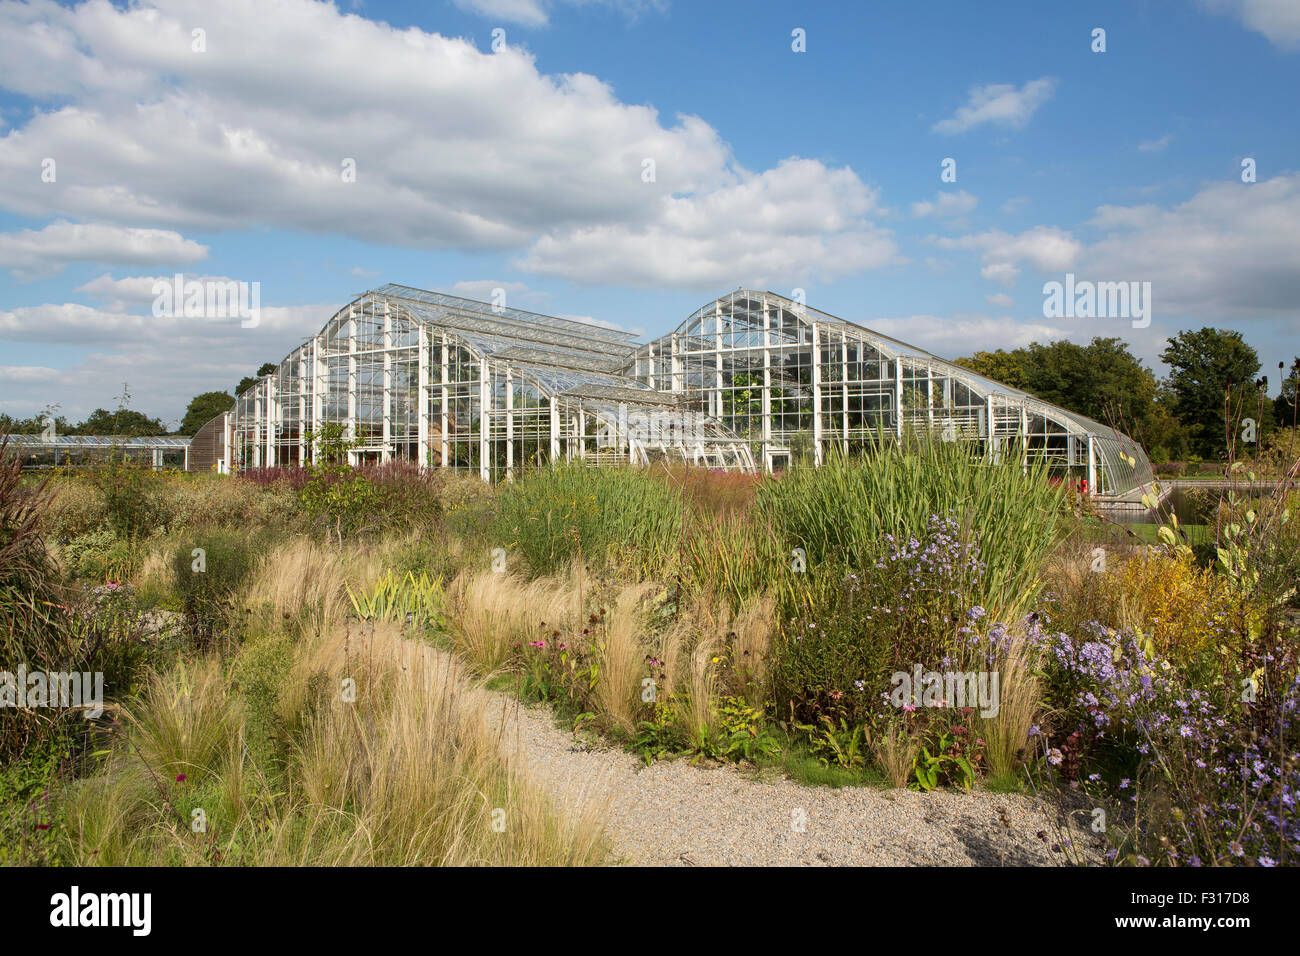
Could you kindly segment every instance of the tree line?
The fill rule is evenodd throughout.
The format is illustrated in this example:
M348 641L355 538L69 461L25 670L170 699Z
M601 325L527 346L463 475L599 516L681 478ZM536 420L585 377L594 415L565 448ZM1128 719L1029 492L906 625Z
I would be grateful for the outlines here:
M124 391L126 398L115 410L97 408L81 422L72 424L65 417L56 415L49 409L39 415L23 419L0 413L0 433L35 435L43 433L52 421L57 435L107 435L125 437L146 437L170 435L191 437L211 419L233 407L234 397L257 382L258 378L274 371L279 366L269 362L262 365L255 376L244 376L235 388L234 395L221 391L208 391L195 396L188 404L186 412L173 432L160 418L152 418L141 412L125 407L130 395Z
M1297 420L1297 386L1300 382L1300 355L1287 370L1280 364L1281 390L1277 398L1267 398L1269 376L1261 374L1259 355L1238 332L1207 327L1196 331L1183 331L1168 339L1161 358L1171 371L1160 381L1118 338L1095 337L1085 346L1062 340L1045 345L1035 343L1012 350L981 351L956 361L962 366L1071 411L1111 425L1141 441L1153 462L1197 458L1208 460L1225 458L1231 443L1239 447L1243 440L1261 442L1277 427L1293 427Z

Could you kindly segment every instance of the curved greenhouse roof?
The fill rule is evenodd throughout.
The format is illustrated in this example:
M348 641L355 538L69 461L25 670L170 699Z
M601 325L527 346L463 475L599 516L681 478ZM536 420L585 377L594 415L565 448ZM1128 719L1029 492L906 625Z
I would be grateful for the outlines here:
M984 442L994 454L1008 453L1016 442L1023 442L1029 455L1046 458L1066 473L1088 480L1093 493L1121 496L1141 488L1154 477L1147 457L1139 443L1113 428L986 377L925 350L775 293L742 288L703 305L669 334L640 347L625 371L640 381L654 383L670 377L672 391L693 395L726 425L757 436L770 447L767 455L784 454L796 434L809 431L819 460L827 441L843 442L846 451L868 439L872 431L923 427Z
M948 439L978 442L992 458L1014 453L1043 458L1061 475L1087 480L1092 494L1125 495L1152 479L1149 463L1139 444L1114 429L972 372L919 348L771 292L741 289L703 305L669 334L639 345L630 333L594 323L530 312L391 283L361 295L330 318L320 332L286 357L274 372L238 396L226 427L226 464L234 469L304 462L314 455L310 438L324 423L340 423L351 438L353 461L403 458L436 467L478 471L485 480L511 476L515 468L561 460L644 463L665 457L732 470L781 469L802 444L818 463L834 445L850 453L884 430L929 427Z

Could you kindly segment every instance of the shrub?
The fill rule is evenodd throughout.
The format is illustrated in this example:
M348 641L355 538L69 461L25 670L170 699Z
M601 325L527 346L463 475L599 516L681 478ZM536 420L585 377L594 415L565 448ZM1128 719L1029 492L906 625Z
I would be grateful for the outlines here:
M135 553L130 542L117 536L113 531L105 527L76 537L70 540L58 550L66 572L70 577L89 580L99 583L125 581L131 577L136 565Z
M365 468L363 472L374 488L373 508L375 521L380 528L393 528L430 529L439 525L444 514L444 504L440 493L444 477L432 469L421 470L416 464L403 460L394 460L386 463Z
M974 601L984 569L979 545L965 537L955 520L933 515L923 535L902 540L886 533L883 549L867 559L866 567L847 572L839 563L818 567L806 575L808 580L783 607L773 669L773 686L778 714L814 726L826 715L840 712L852 724L867 720L890 685L890 674L910 671L919 663L928 671L958 653L957 630L966 623L967 611L985 613Z
M160 488L160 480L148 465L136 462L114 452L89 470L89 479L99 491L104 503L109 527L119 536L131 540L150 533L165 523L165 513Z
M270 526L292 526L301 514L297 496L286 483L275 483L264 486L216 475L201 475L168 481L160 478L163 513L168 530L174 531L212 529L225 527Z
M219 632L231 624L235 598L252 571L255 561L253 545L244 535L226 530L201 533L178 545L173 555L173 573L176 587L191 635L200 647L207 647Z
M1108 623L1141 632L1151 644L1151 652L1179 663L1184 663L1220 646L1231 625L1234 603L1229 592L1211 571L1198 567L1189 555L1180 555L1161 548L1147 548L1099 578L1103 600L1110 604L1116 616Z

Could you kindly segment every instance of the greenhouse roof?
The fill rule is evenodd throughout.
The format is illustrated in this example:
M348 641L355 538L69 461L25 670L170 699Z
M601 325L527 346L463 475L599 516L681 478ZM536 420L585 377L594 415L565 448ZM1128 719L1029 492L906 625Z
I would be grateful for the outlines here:
M24 434L10 434L5 436L11 445L29 447L69 449L116 448L139 449L184 449L190 445L192 439L182 436L150 436L142 437L59 435L51 436Z

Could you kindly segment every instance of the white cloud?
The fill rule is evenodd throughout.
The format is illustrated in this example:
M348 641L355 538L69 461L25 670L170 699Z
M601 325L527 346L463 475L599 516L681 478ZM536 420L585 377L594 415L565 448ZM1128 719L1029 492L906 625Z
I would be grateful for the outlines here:
M1009 295L1005 293L994 293L984 295L987 302L992 305L1005 308L1008 308L1014 305L1014 299Z
M1081 258L1079 272L1097 280L1151 281L1154 307L1158 312L1219 317L1236 314L1294 314L1300 290L1300 172L1252 184L1220 183L1209 185L1185 202L1168 209L1152 205L1099 207L1090 224L1109 233L1088 247Z
M16 384L29 384L47 381L58 373L56 369L43 366L0 366L0 381Z
M545 26L550 19L540 0L454 0L456 6L462 10L509 23L530 27Z
M482 280L463 280L457 282L445 290L450 294L466 298L487 302L491 301L495 291L499 289L504 291L507 297L522 296L530 292L527 284L520 282L509 282L487 279Z
M974 235L958 237L928 237L941 248L976 250L980 252L983 264L981 271L983 277L1009 286L1013 285L1020 272L1020 263L1025 262L1040 273L1063 271L1073 266L1082 248L1082 244L1073 238L1070 233L1055 227L1037 226L1019 234L1010 234L996 230Z
M392 245L466 250L521 250L537 269L583 281L622 281L616 252L649 241L666 268L650 269L634 254L630 278L694 283L710 278L823 271L834 275L888 261L893 248L865 218L829 213L775 187L790 176L780 168L753 172L741 168L716 130L697 117L680 115L667 125L652 107L622 103L607 84L588 74L543 75L528 52L512 44L499 53L484 52L469 41L344 15L328 4L291 0L269 5L253 0L158 0L149 7L88 3L69 9L45 0L0 6L0 87L50 104L0 140L0 208L29 217L59 216L204 231L266 227L337 235ZM764 206L745 217L762 231L714 238L704 248L682 221L751 195ZM810 189L850 199L870 191L854 172L792 159ZM615 242L598 269L570 257L595 237ZM58 182L33 190L28 182L44 157L58 160ZM192 52L190 29L198 22L206 29L206 53ZM641 179L646 158L655 161L655 182ZM708 267L677 270L704 253ZM355 161L355 182L343 181L348 159Z
M1288 51L1300 50L1300 4L1293 0L1200 0L1201 7L1216 13L1226 13L1235 17L1247 28L1262 34L1278 47Z
M528 272L564 277L582 283L623 283L647 286L667 285L697 290L748 285L773 287L816 277L826 281L900 261L891 233L872 224L867 217L877 210L877 196L848 168L833 170L814 160L790 159L761 174L742 173L734 183L697 196L663 196L659 215L648 225L609 224L542 237L515 266Z
M662 9L666 6L664 0L454 0L455 5L463 10L483 17L531 28L546 26L550 18L549 11L561 2L584 7L600 6L616 8L633 20L649 8Z
M922 218L933 216L940 219L948 219L960 217L974 210L978 203L978 198L962 189L955 191L940 191L933 201L914 202L911 207L912 216Z
M976 314L957 313L948 318L926 314L897 318L876 319L865 323L868 327L925 349L940 357L951 360L981 350L1012 349L1024 346L1034 341L1044 342L1068 337L1077 331L1035 322L1022 323L1010 318Z
M232 390L237 381L267 361L278 361L307 336L316 333L341 305L337 303L262 307L259 326L244 330L237 319L156 318L150 314L111 311L74 303L64 303L0 310L0 338L62 346L71 343L99 349L63 368L38 368L13 377L0 367L0 410L16 415L34 414L50 403L60 403L60 413L75 421L98 407L109 407L125 381L131 386L132 407L170 422L181 417L190 398L206 390Z
M207 247L186 239L174 231L121 227L106 223L78 224L60 220L52 223L39 230L25 230L0 234L0 265L8 268L19 279L43 278L58 275L72 262L133 265L150 265L166 263L192 263L207 257Z
M1037 109L1053 95L1057 80L1052 77L1043 77L1028 82L1018 90L1013 84L991 84L973 87L969 92L967 104L959 108L953 116L935 123L931 131L944 135L955 135L987 123L1004 128L1019 129L1024 127Z
M132 308L151 304L159 297L155 291L155 284L162 282L172 289L177 273L164 276L134 276L116 279L109 274L102 275L76 288L77 291L105 303L110 312L125 312ZM181 272L182 280L218 283L225 285L239 280L226 276L202 275Z
M1169 145L1173 138L1172 134L1167 134L1157 139L1143 141L1139 143L1138 150L1142 152L1161 152Z

